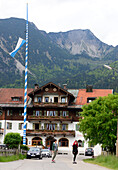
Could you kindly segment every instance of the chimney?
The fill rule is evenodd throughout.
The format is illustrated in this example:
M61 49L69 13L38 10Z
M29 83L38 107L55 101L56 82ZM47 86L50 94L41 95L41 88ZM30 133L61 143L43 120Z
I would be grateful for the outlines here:
M63 84L65 90L67 90L67 84Z
M35 84L35 90L39 88L39 85L37 84Z
M93 86L91 85L86 85L86 92L93 92Z

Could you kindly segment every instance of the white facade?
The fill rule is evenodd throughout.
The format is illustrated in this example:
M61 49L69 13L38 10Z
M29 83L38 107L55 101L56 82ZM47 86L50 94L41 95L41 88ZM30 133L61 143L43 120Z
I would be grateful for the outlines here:
M85 141L83 136L81 132L77 131L76 130L76 124L79 122L75 122L71 123L71 121L68 125L68 130L75 130L75 137L71 136L64 136L66 137L58 135L57 135L53 138L57 139L57 143L59 144L59 139L63 138L68 139L68 147L60 147L59 145L59 152L72 152L72 146L74 141L77 140L77 141L79 140L84 141L84 146L82 147L78 147L78 150L79 154L83 154L85 153L85 149L89 146L88 145L87 141ZM1 128L4 129L4 133L2 134L0 134L0 144L3 144L4 142L4 138L5 134L9 133L10 132L19 133L22 137L23 135L23 129L19 130L19 123L20 123L24 124L23 123L25 122L21 121L1 120L0 123L2 124ZM101 154L101 149L100 145L96 145L93 149L94 149L94 155L97 156ZM45 136L37 136L40 137L42 140L42 142L45 147L46 143L46 138L51 135L47 135ZM33 140L34 136L27 136L28 144L28 146L31 146L32 142L32 138ZM33 128L33 122L28 122L27 120L27 129L28 129L32 130ZM12 123L12 129L7 129L7 123ZM42 126L44 126L45 121L42 121ZM58 124L58 126L61 124L56 122L54 122ZM5 129L5 125L6 123L6 127Z

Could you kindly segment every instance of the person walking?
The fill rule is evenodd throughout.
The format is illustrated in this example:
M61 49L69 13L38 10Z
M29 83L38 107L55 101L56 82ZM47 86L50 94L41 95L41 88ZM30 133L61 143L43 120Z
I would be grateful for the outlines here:
M57 154L58 148L57 140L55 138L55 140L52 145L52 163L55 163L55 160L54 160Z
M78 143L76 139L73 144L73 150L72 151L74 156L73 159L73 164L77 164L77 162L75 162L77 154L78 154Z

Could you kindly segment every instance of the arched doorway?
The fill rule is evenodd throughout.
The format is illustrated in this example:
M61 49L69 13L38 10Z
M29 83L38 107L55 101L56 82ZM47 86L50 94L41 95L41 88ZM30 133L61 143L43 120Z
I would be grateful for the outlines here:
M42 139L39 137L34 137L32 140L32 145L38 145L38 146L42 145Z
M69 140L66 138L60 138L59 141L59 147L68 147L69 145Z
M51 151L52 149L52 145L55 140L55 138L51 136L50 136L46 138L46 147L50 149Z

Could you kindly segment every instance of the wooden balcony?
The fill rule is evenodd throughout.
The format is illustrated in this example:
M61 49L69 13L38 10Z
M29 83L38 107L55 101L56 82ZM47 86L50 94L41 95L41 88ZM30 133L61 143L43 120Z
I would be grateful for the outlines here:
M55 121L72 121L72 116L64 116L66 117L60 116L37 116L29 115L28 117L28 121L34 120L43 121L41 120Z
M29 136L40 136L44 135L44 136L48 135L52 135L57 136L55 135L60 135L63 136L61 135L66 136L74 136L75 138L75 131L73 130L64 130L66 131L62 130L26 130L26 135Z
M61 102L55 103L49 102L45 102L37 103L39 102L34 102L33 104L36 108L36 106L39 107L67 107L68 105L68 103L59 103Z

